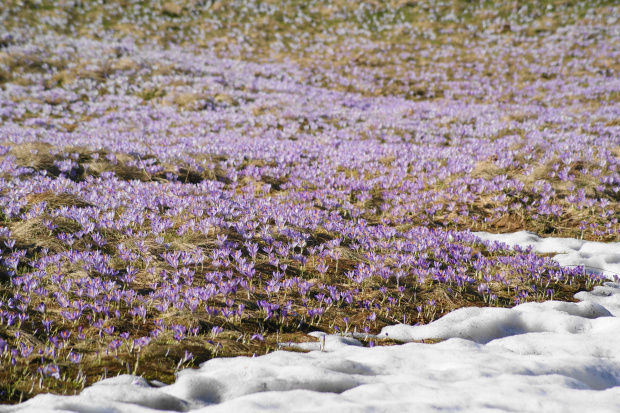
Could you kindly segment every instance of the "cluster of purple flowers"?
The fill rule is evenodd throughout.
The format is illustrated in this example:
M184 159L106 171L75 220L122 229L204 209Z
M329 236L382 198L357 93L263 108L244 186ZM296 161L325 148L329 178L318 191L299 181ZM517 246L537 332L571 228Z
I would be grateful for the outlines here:
M202 340L215 348L226 330L252 329L250 341L264 342L269 333L330 326L334 331L369 331L381 323L426 322L449 309L429 292L439 290L452 300L474 299L486 305L510 305L555 297L557 286L602 281L579 268L567 269L531 252L478 241L467 229L542 229L566 235L613 241L620 236L619 78L591 63L620 57L615 47L620 34L604 23L569 25L551 35L530 34L516 23L512 44L491 28L478 36L470 48L489 61L472 63L469 49L433 43L433 36L453 33L422 32L416 51L369 41L361 32L335 43L316 41L307 53L350 62L326 68L320 59L310 63L245 60L247 50L235 43L220 54L190 44L161 46L103 34L101 39L18 31L0 50L0 81L4 65L12 65L13 75L0 86L0 363L16 370L36 358L40 378L61 378L61 369L70 364L78 370L89 357L118 357L123 350L137 357L156 345ZM408 33L415 32L394 9L372 24ZM416 58L435 63L403 71ZM186 351L179 361L180 367L195 357ZM340 24L341 33L327 33L325 37L347 35L347 26ZM381 65L363 60L374 52ZM534 62L519 58L527 53L540 57ZM170 13L152 18L170 22ZM276 43L275 51L293 46Z

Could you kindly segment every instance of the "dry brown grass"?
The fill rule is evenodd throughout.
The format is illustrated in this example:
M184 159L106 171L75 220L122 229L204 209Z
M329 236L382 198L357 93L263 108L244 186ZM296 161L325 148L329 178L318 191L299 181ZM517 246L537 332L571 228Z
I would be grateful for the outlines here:
M72 393L101 378L128 372L169 383L174 380L174 372L181 366L194 366L213 357L261 354L278 348L278 343L311 341L305 333L315 330L334 332L336 326L343 332L351 325L363 325L372 311L377 313L376 321L368 325L372 334L385 326L403 321L427 323L456 308L490 305L473 287L467 287L455 294L447 286L431 282L420 285L409 278L400 282L408 288L402 296L393 284L374 277L361 286L360 298L382 303L382 310L335 305L319 320L299 322L264 320L255 302L269 297L264 293L238 292L234 301L247 305L243 320L225 320L222 316L208 317L204 311L193 313L172 308L160 315L163 319L200 327L206 333L214 326L224 326L224 331L211 343L209 336L188 336L178 343L167 330L140 353L123 347L117 351L108 351L109 337L98 338L98 332L82 319L79 324L88 338L82 342L75 342L74 349L84 354L83 371L87 378L83 381L71 379L60 381L45 379L40 387L23 378L26 371L36 375L36 368L52 360L48 357L31 356L21 371L0 370L0 391L12 385L13 391L3 401L13 403L41 392ZM399 32L371 33L371 39L384 54L381 59L364 50L347 50L346 56L354 55L356 65L379 70L394 82L381 85L372 91L334 85L338 88L367 95L400 95L403 90L412 92L412 99L433 99L443 96L441 87L422 81L402 81L394 69L400 52L448 41L461 50L461 63L477 63L479 58L457 34L440 35L438 39L411 42L412 34L408 30ZM136 158L116 153L116 164L106 160L107 152L67 147L64 152L77 153L80 166L70 178L78 181L112 171L122 180L166 181L166 173L172 173L182 182L199 182L205 178L230 183L220 162L226 160L223 156L203 157L214 166L201 172L164 165L164 171L153 176L142 169L126 165ZM49 88L67 85L82 77L104 83L115 71L132 72L143 67L129 57L113 54L105 64L95 70L87 69L87 62L80 62L69 70L66 62L57 62L46 57L0 52L0 63L10 68L0 72L0 83L12 81L28 86L30 80L13 78L20 68L28 72L41 72L47 64L58 70L44 85ZM312 56L284 51L274 54L270 50L276 33L289 30L276 16L253 16L261 21L247 33L254 60L271 59L282 62L288 59L304 68L321 69L321 65L343 71L352 59L331 55ZM512 212L484 224L465 219L449 228L508 232L523 229L560 236L579 236L578 224L590 212L573 210L556 221L529 220L521 214ZM56 237L59 231L74 232L80 228L75 221L62 218L52 220L59 228L52 233L43 225L41 217L26 221L9 223L18 248L24 248L33 258L43 247L53 252L67 251L67 246ZM338 249L342 255L338 262L328 261L330 268L325 276L320 276L311 259L303 271L291 262L286 274L317 283L324 281L345 290L351 284L343 275L365 260L361 254L343 246ZM226 16L221 28L213 31L202 15L192 23L205 29L206 37L195 41L223 54L233 40L226 37L232 27L245 31L242 19L229 19L238 11L228 2L216 1L209 10L216 16ZM59 177L60 172L53 162L65 159L61 154L50 154L51 146L38 143L16 146L10 152L18 164ZM140 90L141 99L189 108L203 98L212 106L233 106L237 104L231 96L168 92L158 87ZM182 18L199 9L195 1L179 1L163 3L160 11L171 19L154 30L161 44L174 40L170 33L184 30ZM144 297L150 293L161 269L170 270L159 255L167 249L150 238L145 239L153 260L149 269L140 268L135 280L128 286ZM499 174L524 181L529 191L536 180L548 178L551 165L536 165L532 174L525 176L522 171L498 168L493 162L485 161L477 165L471 176L488 180ZM319 9L316 28L300 27L313 35L324 38L321 31L339 23L339 9L351 10L359 7L359 3L337 0L333 4ZM181 251L203 248L206 255L215 248L214 235L189 232L180 238L167 234L170 249ZM28 197L28 207L45 200L51 210L63 207L89 207L87 203L70 194L40 193ZM407 13L414 29L436 29L441 24L425 19L416 2L397 0L388 4ZM134 337L153 331L155 311L151 311L146 322L114 318L105 322L119 331L132 331ZM519 61L506 61L507 67L518 75L518 84L523 87L542 78L552 78L553 74L537 74L523 68ZM380 206L385 202L383 191L373 189L371 198L362 205L379 211L363 216L372 226L381 220ZM582 280L571 285L552 283L556 299L572 301L574 292L587 288ZM111 255L116 269L123 270L124 264L115 257L119 243L128 241L121 235L110 231L104 252ZM450 63L453 56L434 58L419 57L409 62L415 70L428 71L435 65ZM139 26L109 21L110 30L144 40L143 32ZM47 316L57 321L56 331L78 327L62 320L57 303L49 299ZM467 207L480 216L491 216L494 205L486 195ZM46 338L42 333L21 328L22 341L29 345L42 347ZM512 296L503 285L493 283L489 286L498 296L497 306L512 306ZM387 315L379 287L388 284L387 296L399 297L399 304ZM79 265L64 265L61 269L67 278L75 280L89 276ZM271 184L271 194L279 194L288 178L263 176L261 182ZM536 118L536 114L517 112L507 114L501 121L522 123ZM320 229L311 235L308 245L319 245L333 239L334 235ZM86 37L92 36L87 21L104 13L103 7L96 7L77 31ZM27 2L23 15L48 16L54 12ZM504 5L465 23L477 24L486 18L493 19L511 5ZM490 28L513 42L520 41L507 25L500 24ZM262 276L268 277L275 269L263 256L255 266ZM460 215L456 211L445 216L431 217L429 225L438 227ZM577 184L593 196L592 181L574 171ZM170 76L178 70L174 66L154 67L150 75ZM541 19L542 27L531 32L556 29L559 23L553 17ZM305 306L300 295L290 294L294 311L304 314ZM617 62L607 60L592 63L603 71L618 70ZM505 272L513 287L529 288L506 268L495 268ZM559 197L566 196L565 182L550 180ZM418 313L416 306L435 299L437 306ZM13 339L17 328L0 329L2 339ZM241 244L243 240L235 231L221 230L231 240ZM10 295L8 279L3 273L0 293ZM462 16L469 7L464 3L450 5ZM602 103L594 100L583 104L586 111L596 109ZM76 372L70 361L60 361L62 371ZM206 264L197 271L196 279L215 268ZM186 350L196 356L191 362L181 363ZM256 116L273 111L268 107L255 107ZM372 2L373 11L383 11L386 3ZM266 341L250 340L255 332L263 332ZM523 131L506 128L495 138ZM212 302L218 309L226 306L222 296ZM31 312L31 321L40 324L42 314ZM241 167L253 162L258 166L265 166L264 161L246 160ZM518 57L534 64L536 56L526 55ZM415 218L401 230L423 222ZM358 171L341 169L349 176L358 176ZM618 126L617 121L609 120L606 126ZM388 166L393 159L386 158L380 162ZM620 158L620 146L611 151ZM79 126L66 125L69 133ZM85 246L81 240L74 245L79 249ZM48 289L59 292L58 287L50 284ZM485 74L495 76L491 66ZM447 73L448 79L456 79L453 73ZM393 345L392 340L376 344ZM63 103L52 99L47 104ZM447 126L456 120L446 119ZM595 239L587 233L585 239ZM13 5L17 0L6 0Z
M399 292L393 280L387 282L376 276L361 284L357 299L379 303L382 308L365 308L334 303L321 319L265 320L255 302L262 300L275 300L260 289L251 294L241 290L233 297L236 303L247 306L242 319L224 319L222 315L210 316L203 311L190 312L172 307L160 314L150 309L145 322L129 318L110 318L104 326L114 326L116 331L132 331L132 337L149 334L154 328L155 315L166 321L200 328L205 334L197 336L189 335L178 343L169 331L164 332L142 352L132 351L125 347L115 351L108 349L111 337L98 337L99 332L83 320L78 323L89 338L83 342L76 342L74 349L84 354L83 368L84 380L76 376L62 383L49 379L43 380L40 388L31 388L31 382L12 382L13 395L4 401L16 403L18 394L28 398L42 392L70 393L104 377L126 372L144 375L148 379L172 383L176 369L196 365L213 357L228 356L249 356L275 350L282 343L312 340L305 334L317 330L331 333L337 330L351 332L366 325L369 333L378 333L382 327L404 321L408 323L427 323L455 309L468 306L486 306L490 303L472 286L461 288L430 282L421 284L409 277L401 279L400 285L406 287L404 292ZM215 235L189 231L180 237L167 235L170 246L164 247L150 236L145 239L152 260L148 270L139 266L135 280L124 288L131 288L144 297L151 293L153 283L160 282L159 270L172 271L160 256L168 248L178 251L193 251L199 246L207 257L216 246ZM75 221L64 218L54 218L52 222L60 227L51 233L42 223L43 216L35 219L10 224L18 248L26 248L33 257L44 247L55 253L65 251L69 248L55 236L60 232L75 232L81 228ZM337 262L328 258L329 271L322 277L316 269L315 259L310 259L303 269L290 260L287 277L298 277L313 283L327 283L343 290L350 288L352 283L343 275L365 260L363 255L351 249L345 241L338 249L341 255ZM95 152L71 148L67 153L79 153L78 160L91 166L83 172L96 175L110 169L126 179L145 179L135 168L124 172L122 164L135 158L117 155L117 165L107 162L103 152L96 161L91 157ZM53 164L62 154L51 155L48 146L36 144L12 149L10 153L19 161L37 169L53 170ZM70 194L48 192L29 195L28 206L45 201L52 210L63 207L89 207L87 203ZM520 217L510 214L488 224L485 228L505 232L524 228L546 234L550 231ZM126 264L117 258L117 246L122 242L131 249L136 247L119 233L106 233L108 244L100 250L112 256L112 265L123 272ZM556 299L572 301L574 293L585 288L585 280L571 284L553 283L548 287L554 290ZM498 297L492 305L513 306L513 291L497 283L491 283L490 288ZM48 299L46 316L56 320L56 331L78 328L61 318L57 303ZM86 272L77 264L63 264L61 270L66 279L76 280L93 275ZM286 297L278 296L277 301L282 303L291 299L292 311L305 315L306 305L298 293L288 293ZM308 240L308 246L322 245L336 236L319 228ZM255 267L261 276L267 278L277 269L260 254ZM499 173L491 163L480 163L473 175L488 179ZM507 268L496 268L506 275L511 287L530 288ZM40 347L43 335L22 327L27 341ZM372 198L363 204L367 207L379 208L384 202L381 191L375 191ZM279 192L286 179L263 176L262 182L272 184L272 191ZM215 167L204 172L199 178L225 179L224 171ZM482 215L491 213L488 199L481 199L480 204L471 205L472 210ZM51 360L32 357L26 371L36 375L36 368ZM218 270L209 263L196 268L195 282L199 283L203 273ZM242 245L244 239L232 229L218 231L229 239ZM216 308L226 308L224 297L218 297L209 304ZM14 372L0 370L0 381L13 380ZM208 332L215 326L221 326L225 329L215 340ZM389 314L385 309L387 295L396 298L399 304L392 304ZM67 360L58 362L63 371L74 371L71 363ZM33 311L30 316L35 324L40 323L43 315ZM470 221L458 224L459 229L477 229ZM194 359L183 362L185 351L193 353ZM265 165L264 161L245 160L245 164ZM257 332L263 333L264 341L250 338ZM82 250L85 241L78 240L73 247ZM50 292L60 291L58 285L48 284ZM310 289L309 298L320 291L316 286ZM209 160L217 165L224 157L213 157ZM376 321L366 322L371 313L376 313ZM13 330L6 329L3 337L10 338ZM3 295L8 293L8 284L2 283ZM427 307L429 299L437 303L436 307ZM390 340L377 345L394 345ZM431 224L441 226L439 218ZM416 309L420 305L425 306L421 313ZM128 307L119 306L120 311L127 311ZM387 290L383 293L378 289L385 286ZM379 222L376 215L369 218ZM537 301L544 297L530 297ZM577 223L571 222L573 230ZM392 159L383 159L388 164Z
M382 327L403 321L427 323L455 309L468 306L484 306L489 305L473 286L464 288L456 293L448 291L449 286L432 282L421 284L409 278L403 278L399 284L406 287L403 293L399 292L394 283L386 283L379 277L374 277L361 284L358 299L380 303L382 308L363 309L336 304L318 320L265 320L255 303L260 300L270 300L267 294L258 290L253 293L239 292L233 297L236 304L245 304L246 310L242 319L224 319L221 315L209 316L203 311L192 312L171 308L156 316L166 321L200 328L206 335L194 336L190 334L180 342L174 339L170 331L164 332L142 351L131 351L125 345L115 352L107 347L111 339L105 336L98 338L98 331L83 320L79 323L88 339L74 344L73 349L83 354L82 371L86 378L81 381L77 378L61 383L54 380L43 380L41 387L19 382L13 384L17 394L22 393L26 399L42 392L72 393L99 379L121 373L141 374L148 379L172 383L177 368L194 366L213 357L227 356L248 356L265 353L279 348L279 343L300 342L314 340L305 334L317 330L331 333L337 328L343 332L361 331L356 326L368 325L370 334L379 332ZM342 290L350 288L350 283L343 275L365 259L358 253L345 246L340 246L341 257L337 262L328 258L329 271L322 278L314 267L313 260L309 260L303 273L293 264L287 270L289 276L297 276L315 283L328 283ZM55 237L42 229L39 219L12 227L20 248L37 249L19 244L36 236L37 246L63 251L67 249ZM165 250L148 239L147 245L151 248L152 272L141 269L132 284L126 286L147 297L153 290L148 285L161 280L156 275L160 269L171 270L158 255ZM116 331L131 331L133 337L149 334L154 328L154 313L149 312L149 317L144 322L129 318L111 318L106 321L105 327L115 327ZM205 237L201 234L191 234L173 242L171 249L190 251L200 246L207 255L215 246L213 236ZM46 201L58 206L81 202L65 195L37 194L29 199L31 203ZM585 287L583 283L568 285L560 283L550 285L556 292L556 299L572 301L572 295ZM48 300L46 317L56 320L56 331L78 328L63 320L55 303ZM62 269L66 279L76 280L90 276L77 264L65 264ZM512 294L502 285L490 284L491 289L499 296L496 305L511 306ZM306 311L302 296L290 292L286 297L279 297L278 302L292 301L292 311L302 314ZM41 346L42 335L22 327L24 342L34 346ZM334 238L333 234L318 230L308 241L308 245L320 245ZM255 265L263 278L276 269L262 256ZM27 369L33 372L44 363L52 361L32 356ZM396 297L398 302L388 314L385 310L387 296ZM225 330L215 339L208 333L213 326L222 326ZM200 281L200 273L216 270L211 265L203 265L197 272L195 279ZM512 286L520 285L519 278L504 268ZM438 302L436 307L426 307L420 314L415 306L424 305L430 300ZM222 296L210 304L217 308L225 308L226 304ZM71 363L59 358L62 371L72 371ZM233 230L226 233L231 241L242 241ZM40 324L42 315L32 311L31 320ZM263 333L264 341L250 339L257 332ZM184 362L185 351L192 352L194 359ZM114 254L116 242L111 241L107 252ZM372 322L365 321L372 312L377 314L376 320ZM380 345L395 345L390 340L374 343ZM9 338L15 328L5 330L5 339ZM58 286L49 284L50 292L60 291ZM309 297L319 292L316 286L311 288ZM12 373L3 371L0 376L7 379ZM65 226L62 230L73 231L78 228ZM379 288L387 285L387 290L384 294ZM373 339L363 340L367 346ZM59 355L66 354L68 350L61 350ZM76 225L68 220L64 225ZM16 402L13 397L6 402Z
M166 2L162 4L162 11L163 13L174 17L178 17L182 15L183 11L183 7L180 4L172 2Z

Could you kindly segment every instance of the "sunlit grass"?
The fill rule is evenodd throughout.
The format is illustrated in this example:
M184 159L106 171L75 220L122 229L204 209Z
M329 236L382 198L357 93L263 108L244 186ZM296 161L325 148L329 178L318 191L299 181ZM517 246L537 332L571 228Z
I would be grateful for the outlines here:
M455 1L440 5L421 2L263 1L254 9L245 2L205 1L135 2L8 1L0 5L8 35L0 34L0 87L7 97L1 119L17 126L1 148L2 183L0 301L0 401L13 404L41 393L75 394L100 379L126 373L170 384L178 371L216 357L261 355L311 338L307 333L355 334L366 345L396 345L395 341L372 338L386 325L428 323L455 309L470 306L510 307L526 301L574 300L573 295L602 281L577 269L561 269L550 257L480 243L460 231L512 232L525 229L543 235L609 242L619 241L617 161L620 149L606 138L618 122L602 109L618 105L618 90L588 91L619 71L618 61L602 58L594 45L612 41L601 16L617 11L614 2L549 1L508 3ZM15 45L28 44L29 30L63 39L80 38L113 44L95 64L76 50L55 54L38 45L16 51ZM550 36L573 24L586 26L593 20L604 35L574 45L557 66L541 58ZM317 98L329 92L339 93L334 112L313 107L300 117L283 104L285 94L305 96L291 84L320 88ZM251 156L228 148L209 153L201 146L229 130L229 142L283 135L275 141L280 149ZM255 63L242 80L205 76L189 59L207 54L229 62L216 69L235 73L236 67ZM95 136L101 127L95 120L116 113L109 123L110 134L134 133L124 150L112 150L99 140L75 145L74 139ZM96 105L117 93L147 115L139 118L108 105L100 114ZM374 101L403 116L389 124L364 111ZM590 139L595 151L572 158L569 139ZM349 142L368 142L367 161L348 160ZM129 48L169 52L159 63L149 64ZM62 147L48 143L46 134L60 132L67 138ZM293 161L284 158L291 146L304 144L310 142ZM422 148L419 161L402 161L404 151ZM546 113L567 106L576 114L570 119ZM588 90L566 97L560 94L565 84ZM405 177L392 187L383 178L401 173ZM40 109L9 112L24 101ZM451 114L438 118L442 106L455 104ZM204 137L178 151L184 138ZM301 170L316 170L316 176L298 179ZM487 106L497 109L497 119L487 119ZM153 121L153 135L140 135ZM422 103L405 111L403 102ZM463 165L456 165L462 153L469 154ZM482 90L489 84L504 92ZM288 84L268 83L286 77ZM416 128L406 123L416 116ZM552 129L552 138L539 138Z

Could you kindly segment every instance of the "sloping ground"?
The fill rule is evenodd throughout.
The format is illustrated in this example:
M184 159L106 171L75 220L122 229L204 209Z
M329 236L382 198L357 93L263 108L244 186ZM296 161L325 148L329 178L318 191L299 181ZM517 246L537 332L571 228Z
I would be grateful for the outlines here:
M473 314L521 314L513 306L552 299L575 302L574 294L597 287L616 271L616 255L597 256L601 245L619 242L620 160L619 10L615 2L547 1L505 4L500 2L218 1L95 1L9 0L0 3L0 401L17 404L40 393L76 394L97 381L125 373L165 383L175 382L175 372L218 357L267 354L287 343L311 342L290 349L298 351L316 344L309 332L354 334L364 347L396 344L376 335L385 327L429 323L462 307ZM538 243L533 251L480 241L471 231L521 232L522 240ZM552 258L545 247L559 237L572 237L565 257ZM476 308L497 307L495 313Z

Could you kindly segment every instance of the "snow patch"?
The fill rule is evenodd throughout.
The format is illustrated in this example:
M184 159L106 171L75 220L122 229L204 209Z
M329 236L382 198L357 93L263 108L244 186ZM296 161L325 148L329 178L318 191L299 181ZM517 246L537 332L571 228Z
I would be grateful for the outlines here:
M569 267L584 266L587 272L594 274L601 274L611 280L620 281L620 243L606 243L580 240L571 238L559 238L553 237L543 238L534 233L526 231L520 231L515 233L505 234L493 234L485 232L474 232L472 233L483 241L503 243L511 247L518 246L524 249L531 246L534 253L558 253L552 258L562 266Z

